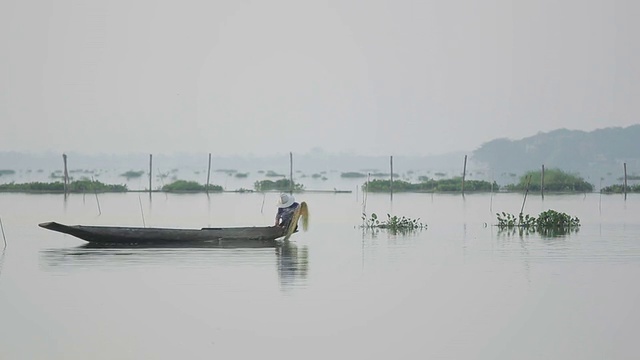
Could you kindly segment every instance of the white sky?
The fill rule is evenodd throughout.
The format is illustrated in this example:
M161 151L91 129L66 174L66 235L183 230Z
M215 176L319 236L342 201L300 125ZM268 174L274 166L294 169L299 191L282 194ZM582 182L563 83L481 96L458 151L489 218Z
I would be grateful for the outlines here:
M603 0L363 1L328 0L212 1L0 0L0 151L77 151L87 153L170 152L210 152L219 155L305 152L316 146L330 152L352 152L372 155L433 154L472 149L501 136L516 139L559 128L590 130L612 126L626 126L640 122L640 2Z

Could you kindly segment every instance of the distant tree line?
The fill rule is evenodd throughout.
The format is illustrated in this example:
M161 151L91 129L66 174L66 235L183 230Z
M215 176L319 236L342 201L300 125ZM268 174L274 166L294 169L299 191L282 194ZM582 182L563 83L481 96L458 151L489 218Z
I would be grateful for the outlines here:
M393 191L400 192L449 192L462 191L462 177L453 177L455 178L441 180L427 179L417 183L412 183L401 180L393 180ZM487 181L475 180L466 180L464 184L465 191L474 192L482 191L487 192L492 190L497 191L500 187L494 182L493 184ZM372 192L391 192L391 180L375 179L366 183L362 187L363 191Z
M0 191L5 192L64 192L64 183L57 181L56 182L46 183L42 182L16 183L13 182L5 184L0 184ZM98 181L84 179L69 182L67 191L71 193L100 192L124 192L128 191L126 185L111 185L102 183Z

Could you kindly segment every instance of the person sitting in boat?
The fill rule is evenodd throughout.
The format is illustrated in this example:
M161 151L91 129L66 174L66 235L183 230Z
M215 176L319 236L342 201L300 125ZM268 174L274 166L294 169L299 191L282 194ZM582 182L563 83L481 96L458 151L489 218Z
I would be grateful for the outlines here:
M278 210L275 219L275 226L279 226L288 229L294 215L295 211L300 205L297 201L296 203L294 196L290 194L282 193L279 198L277 206L278 206Z

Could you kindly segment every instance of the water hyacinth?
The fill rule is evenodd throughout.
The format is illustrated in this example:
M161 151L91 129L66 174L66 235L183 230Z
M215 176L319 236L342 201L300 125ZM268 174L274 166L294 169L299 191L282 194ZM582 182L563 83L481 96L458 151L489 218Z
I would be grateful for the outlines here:
M503 212L501 213L497 213L498 227L506 228L513 227L536 228L540 229L551 228L568 228L581 226L578 217L572 217L565 213L558 212L554 210L547 210L539 214L537 218L529 215L523 215L521 212L518 217L512 214Z
M387 229L395 233L414 230L418 230L428 227L421 222L419 218L413 219L404 216L400 217L387 214L387 221L381 221L378 217L376 213L372 213L368 219L364 212L362 216L363 223L362 228L369 229Z

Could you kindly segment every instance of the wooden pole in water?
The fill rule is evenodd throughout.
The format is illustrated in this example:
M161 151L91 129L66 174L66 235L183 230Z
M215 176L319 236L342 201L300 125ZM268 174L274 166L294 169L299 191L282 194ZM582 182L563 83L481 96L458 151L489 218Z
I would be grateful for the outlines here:
M1 218L0 219L0 228L2 231L3 238L4 242L4 247L5 249L7 245L6 238L5 234L4 229Z
M393 197L393 156L390 156L390 196Z
M625 199L626 201L627 193L627 169L626 162L623 164L624 168L624 183L623 188Z
M144 214L143 208L141 200L141 198L139 195L139 204L141 212L143 224L144 225L142 226L146 228L146 224Z
M523 211L525 206L527 195L528 193L531 180L531 175L529 175L527 179L526 187L524 197L523 202L520 213L520 217L523 213Z
M101 209L99 201L98 196L97 190L95 184L96 181L94 180L93 176L91 177L92 185L94 192L96 200L99 213L100 216L101 214Z
M149 193L151 196L152 190L152 154L150 154L149 159Z
M69 180L67 166L67 155L65 154L63 154L64 172L63 176L64 186L64 194L66 195L68 192Z
M294 189L293 176L293 156L291 151L290 154L290 194L292 194Z
M541 196L544 200L544 183L545 167L543 163L541 170Z
M464 196L464 194L466 173L467 157L467 155L465 155L464 158L463 172L462 176L462 180L461 191Z
M207 176L206 189L207 195L209 192L210 177L211 163L211 153L209 153L208 156L208 167Z

